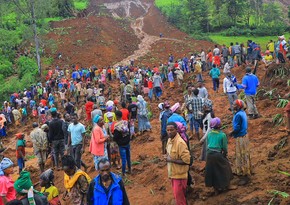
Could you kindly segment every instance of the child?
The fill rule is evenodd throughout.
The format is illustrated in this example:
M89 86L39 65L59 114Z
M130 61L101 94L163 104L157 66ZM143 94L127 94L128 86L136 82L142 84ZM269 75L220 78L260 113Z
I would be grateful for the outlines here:
M25 166L24 160L25 156L25 151L26 141L24 139L25 135L22 133L18 133L16 134L15 135L17 140L16 143L16 153L17 161L19 169L19 174Z
M40 192L47 196L47 199L49 203L49 205L59 205L61 204L59 198L59 193L58 189L54 186L53 182L54 176L54 174L52 169L48 169L40 175L40 186L42 187Z
M219 80L220 72L219 68L217 68L215 64L213 64L213 68L210 70L209 74L212 78L213 83L213 87L214 91L218 93L219 85Z

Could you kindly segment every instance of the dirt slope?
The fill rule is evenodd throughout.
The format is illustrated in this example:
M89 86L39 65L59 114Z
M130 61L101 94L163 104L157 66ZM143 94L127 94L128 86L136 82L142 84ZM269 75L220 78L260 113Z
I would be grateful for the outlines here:
M61 60L55 59L53 64L61 67L72 64L79 64L85 66L90 66L94 64L98 66L103 66L128 63L129 59L134 59L138 65L145 65L152 66L167 62L169 53L172 53L176 58L180 58L191 53L199 52L201 48L205 49L212 48L214 44L204 41L199 41L192 39L167 23L166 20L154 6L152 1L128 0L123 1L111 0L92 0L90 6L86 12L89 17L79 18L53 23L52 27L56 29L46 36L47 41L56 44L57 48L51 45L46 48L46 54L55 57L57 52L62 52L63 56ZM267 194L268 190L275 189L289 192L290 179L285 176L277 173L277 170L290 171L289 154L290 148L287 143L279 149L274 150L274 146L284 137L289 137L284 133L278 131L278 127L273 127L271 122L273 114L282 113L281 109L276 108L277 101L261 98L258 102L258 108L263 117L249 122L249 135L251 140L252 156L252 162L255 173L250 184L232 191L213 197L211 189L204 187L204 174L201 170L204 165L197 159L200 155L200 147L196 139L191 142L196 158L191 173L197 183L193 191L189 193L189 204L208 204L212 205L221 204L227 204L231 205L242 204L248 205L255 204L266 204L271 199L271 195ZM157 101L151 104L154 115L151 123L153 127L152 133L147 133L131 142L132 161L137 163L133 167L133 174L124 179L130 200L132 205L162 204L167 205L172 203L173 199L170 182L167 177L167 169L161 153L161 144L159 140L160 126L158 116ZM224 132L229 133L231 125L231 113L227 110L228 104L227 97L221 94L216 95L212 92L211 78L205 73L206 86L214 103L215 114L219 116L227 127ZM171 104L182 101L182 88L179 87L172 91L165 90L161 100L169 100ZM88 173L93 177L97 174L93 166L91 154L87 150L82 159L90 166ZM30 159L27 163L28 170L32 171L34 182L38 180L39 172L36 166L36 159ZM56 171L56 185L63 193L63 171ZM10 138L4 142L11 145L4 155L14 158L14 140ZM229 159L233 163L234 153L234 141L229 139ZM244 73L244 67L234 68L234 73L240 81ZM20 129L10 129L10 134L21 131L29 133L31 129L29 125ZM284 80L276 92L281 92L283 87L283 94L290 92ZM117 81L111 84L114 94L119 95ZM285 200L276 199L273 204L290 204ZM265 71L260 67L258 73L260 79L264 78ZM106 15L97 17L92 14L100 13L100 8ZM31 143L28 144L28 155L32 155ZM120 20L119 17L130 17L129 20ZM186 82L192 81L193 77L187 76ZM164 33L164 38L159 38L160 33ZM269 84L269 79L265 79L265 85ZM269 151L272 156L268 161ZM279 85L270 84L274 87ZM113 18L107 14L112 14ZM82 123L87 123L82 119Z

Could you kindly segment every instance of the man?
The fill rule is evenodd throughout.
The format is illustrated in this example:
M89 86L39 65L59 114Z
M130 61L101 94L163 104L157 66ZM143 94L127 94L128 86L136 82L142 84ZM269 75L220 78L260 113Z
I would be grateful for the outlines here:
M129 119L129 111L126 107L126 103L124 102L121 103L122 109L119 110L122 112L122 120L128 121Z
M67 190L64 194L63 198L65 199L69 198L70 202L69 204L78 205L82 205L87 204L87 193L89 186L89 184L91 180L87 173L81 170L76 166L75 161L72 156L68 155L66 155L62 157L62 165L64 173L64 186Z
M248 183L250 179L248 178L251 174L251 167L250 154L249 139L247 135L248 124L247 120L247 116L244 110L245 108L244 102L241 100L237 99L233 104L233 108L235 112L233 119L233 131L229 135L235 138L236 149L235 154L236 160L235 158L236 168L236 174L241 177L240 182L239 180L239 185L244 185Z
M184 140L180 136L177 132L177 123L173 122L168 123L166 128L169 139L167 145L167 155L166 160L168 167L168 175L171 180L174 197L176 201L176 204L181 205L187 205L186 197L186 193L188 174L189 167L190 161L190 153L186 144Z
M223 58L224 64L229 61L228 60L229 51L225 44L223 44L221 53Z
M98 164L99 175L94 179L90 183L87 195L87 201L88 205L101 205L105 204L110 205L130 205L129 199L128 199L124 185L123 181L122 181L121 177L111 172L111 166L110 162L106 159L101 159Z
M162 154L166 154L166 145L168 140L168 136L166 131L167 123L168 118L172 115L172 111L170 109L170 104L167 102L165 102L163 106L165 110L164 111L161 117L161 134L162 150Z
M203 83L204 82L199 81L201 82L198 82L198 88L199 92L198 96L202 98L203 99L208 98L208 92Z
M236 44L236 45L232 47L233 52L235 57L236 57L237 61L237 65L240 66L241 64L241 54L242 50L241 52L241 47L237 41Z
M246 75L243 77L241 85L238 85L238 87L245 90L246 101L248 112L248 114L251 119L255 119L259 117L259 114L257 108L255 104L255 96L257 92L257 88L259 85L259 81L256 75L252 74L251 72L251 68L247 67L249 68L246 68Z
M203 72L206 71L206 54L204 50L202 48L201 50L200 58L201 60L202 66L202 70Z
M64 150L65 146L64 139L64 134L62 129L63 121L61 120L57 117L58 115L56 111L52 111L54 112L51 112L52 119L50 123L49 124L49 130L48 139L52 144L52 148L54 155L55 165L56 165L58 170L60 170L59 161L59 155L62 156L64 155Z
M68 127L68 146L71 146L71 154L74 159L76 163L76 165L80 170L81 166L81 156L84 152L85 148L85 131L86 133L85 127L83 124L78 122L78 118L77 114L73 114L72 117L72 122Z
M33 143L34 152L37 158L38 158L38 162L41 172L44 172L44 166L46 161L46 157L47 153L46 152L48 148L48 143L46 134L40 127L39 129L38 123L34 122L32 126L33 126L33 130L30 134L31 139Z
M68 127L70 123L71 119L70 118L70 114L66 113L64 116L64 121L62 127L63 132L64 134L65 150L69 149L68 148Z
M127 84L124 89L125 98L125 102L126 100L127 102L132 95L134 90L132 85L131 85L129 81L128 80Z
M156 100L160 100L159 99L162 94L162 88L161 90L162 84L163 86L162 80L158 72L154 74L153 79L153 90Z
M129 110L129 121L130 133L131 137L134 137L135 135L135 124L137 117L137 113L138 107L135 102L132 102L132 98L130 98L129 101L128 112Z
M237 90L236 84L237 86L237 81L235 76L230 73L232 72L227 72L226 74L225 72L225 77L223 81L223 89L224 93L228 96L228 98L230 105L230 111L234 112L233 111L233 104L236 99L238 99L237 92L236 94Z
M122 120L122 112L120 111L116 111L115 113L117 118L117 122L114 125L114 138L113 136L114 141L118 144L119 148L119 150L122 162L122 175L125 176L126 170L126 163L128 166L128 171L127 173L131 174L131 162L130 143L130 134L127 121Z
M201 123L203 112L203 99L197 95L199 94L199 89L194 89L193 92L193 97L191 100L187 101L186 105L188 112L188 117L190 124L190 128L192 136L193 134L193 126L195 129L195 134L197 139L199 140L200 136L199 135L199 129L202 122Z

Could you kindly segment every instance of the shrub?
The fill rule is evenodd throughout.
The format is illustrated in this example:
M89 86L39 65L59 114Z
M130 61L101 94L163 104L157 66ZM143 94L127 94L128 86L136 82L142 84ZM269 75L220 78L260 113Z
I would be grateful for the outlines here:
M37 72L38 72L38 68L36 63L33 59L23 56L17 60L18 76L20 80L24 75L24 74L28 73L32 75L32 76L36 76Z
M5 78L11 76L14 72L12 62L11 62L6 58L4 56L0 56L0 74L4 76Z

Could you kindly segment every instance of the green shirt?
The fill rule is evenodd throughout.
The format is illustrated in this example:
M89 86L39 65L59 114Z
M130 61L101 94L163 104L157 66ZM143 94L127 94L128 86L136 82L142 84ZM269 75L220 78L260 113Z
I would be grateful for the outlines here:
M208 134L207 139L207 151L214 150L222 152L221 151L227 152L228 147L228 143L226 134L224 132L216 130L213 130Z

